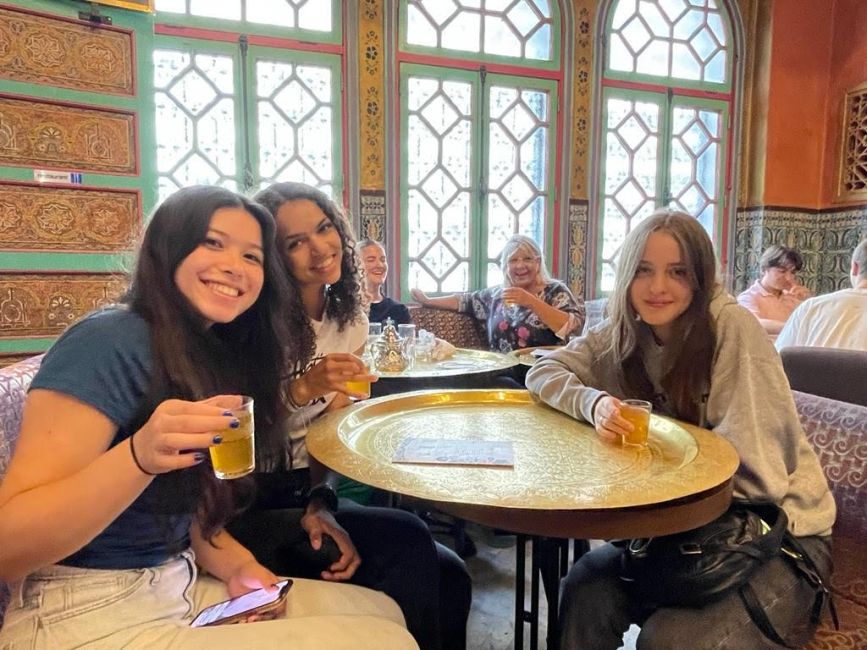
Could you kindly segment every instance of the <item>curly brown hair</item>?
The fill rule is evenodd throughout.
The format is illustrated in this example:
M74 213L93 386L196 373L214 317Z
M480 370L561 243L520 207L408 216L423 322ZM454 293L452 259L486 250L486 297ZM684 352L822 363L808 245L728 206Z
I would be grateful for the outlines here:
M343 209L323 192L307 184L295 182L279 182L271 185L255 195L254 200L267 208L276 220L278 211L283 204L293 201L308 200L317 205L332 223L339 234L342 245L341 278L335 283L327 288L326 315L338 324L338 329L342 331L348 323L353 322L362 315L362 292L359 267L355 251L355 238L349 221ZM295 291L300 293L300 287L281 256L289 280Z

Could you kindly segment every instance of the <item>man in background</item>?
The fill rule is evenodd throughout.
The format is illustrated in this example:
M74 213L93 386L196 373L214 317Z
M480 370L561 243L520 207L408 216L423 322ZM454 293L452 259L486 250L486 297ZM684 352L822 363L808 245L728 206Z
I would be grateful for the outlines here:
M867 238L854 249L851 263L850 278L853 289L845 289L806 300L793 313L775 342L778 350L788 346L809 346L828 347L863 350L867 351Z
M799 252L789 247L776 244L766 249L760 259L760 275L754 284L737 296L737 302L755 315L769 335L776 336L782 329L791 314L810 294L809 290L797 282L796 274L803 266L803 259Z

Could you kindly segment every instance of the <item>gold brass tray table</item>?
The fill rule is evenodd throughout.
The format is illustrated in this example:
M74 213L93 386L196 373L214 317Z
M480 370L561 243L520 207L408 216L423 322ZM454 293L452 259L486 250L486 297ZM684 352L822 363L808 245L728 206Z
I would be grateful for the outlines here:
M726 510L731 496L731 480L739 460L733 446L712 432L653 415L647 448L627 447L602 441L593 428L547 406L534 402L525 390L454 390L404 393L366 401L325 416L311 425L307 440L309 452L323 464L348 477L382 489L431 501L446 512L472 521L525 534L588 539L654 536L687 530L710 521ZM399 444L410 436L511 442L514 452L514 467L397 464L391 461Z
M442 360L423 362L416 361L412 367L399 372L376 372L381 379L430 379L451 377L484 373L497 373L515 366L519 362L515 358L497 352L464 348L457 348L452 356Z

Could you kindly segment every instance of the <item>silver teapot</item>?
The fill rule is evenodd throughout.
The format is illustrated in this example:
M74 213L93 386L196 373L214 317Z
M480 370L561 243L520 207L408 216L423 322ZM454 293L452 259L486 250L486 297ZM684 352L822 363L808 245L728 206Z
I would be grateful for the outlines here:
M382 372L400 372L410 367L410 360L404 350L403 343L400 338L393 320L388 317L383 326L383 330L373 347L372 353L377 371Z

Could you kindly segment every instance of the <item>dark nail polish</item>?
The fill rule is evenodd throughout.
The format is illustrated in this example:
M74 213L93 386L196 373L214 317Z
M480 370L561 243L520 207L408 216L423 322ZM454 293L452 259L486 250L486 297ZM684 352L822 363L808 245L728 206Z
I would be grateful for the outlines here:
M227 410L222 413L223 416L231 416L233 415L232 411L228 410Z
M213 437L213 441L215 444L219 444L221 443L223 439L221 435L218 434Z
M235 420L232 420L229 426L233 429L236 429L240 427L240 421L237 419L233 419Z
M197 462L202 462L205 458L205 457L204 453L198 452L197 452L193 454L193 455Z

